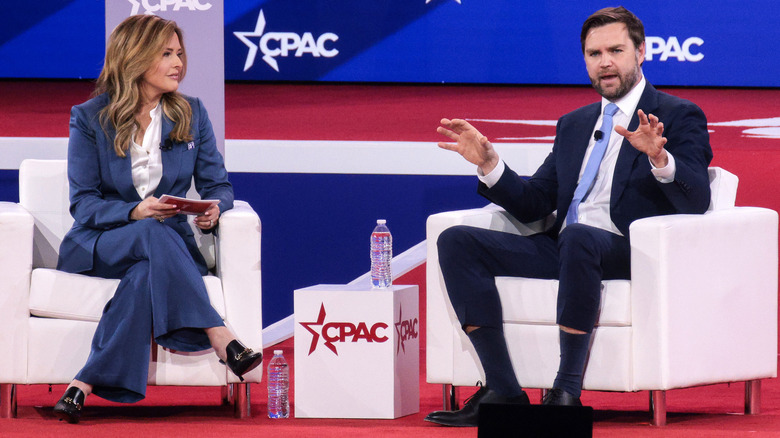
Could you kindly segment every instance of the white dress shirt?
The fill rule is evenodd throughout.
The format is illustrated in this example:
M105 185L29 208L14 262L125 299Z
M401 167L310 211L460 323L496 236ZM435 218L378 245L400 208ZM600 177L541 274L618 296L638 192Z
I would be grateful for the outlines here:
M142 199L146 198L153 195L161 180L163 171L160 146L161 140L162 118L162 111L160 103L156 107L150 111L151 121L144 134L142 145L138 145L135 141L135 131L133 135L130 149L131 155L132 181L137 192Z
M611 219L610 212L610 201L613 176L620 148L624 138L613 130L593 186L589 194L580 204L578 208L578 222L622 235ZM644 75L638 84L625 96L614 102L619 109L613 117L613 127L617 125L627 127L636 111L637 106L646 85ZM674 159L667 151L669 162L665 168L657 168L651 164L651 171L659 182L668 183L673 181L676 169ZM596 131L602 124L603 112L605 106L611 102L602 97L601 113L594 127L581 168L578 181L582 176L596 141L594 136ZM495 169L485 176L478 170L478 178L489 187L496 184L505 170L505 165L501 159ZM563 228L567 224L564 217Z

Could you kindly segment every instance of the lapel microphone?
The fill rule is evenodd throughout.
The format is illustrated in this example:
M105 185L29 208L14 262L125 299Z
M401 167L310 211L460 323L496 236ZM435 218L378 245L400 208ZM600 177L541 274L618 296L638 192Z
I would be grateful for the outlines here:
M596 130L594 133L594 138L596 141L600 141L603 137L603 132L600 130Z
M160 144L160 149L164 151L167 151L172 150L173 146L173 143L171 139L170 138L166 138L165 141Z

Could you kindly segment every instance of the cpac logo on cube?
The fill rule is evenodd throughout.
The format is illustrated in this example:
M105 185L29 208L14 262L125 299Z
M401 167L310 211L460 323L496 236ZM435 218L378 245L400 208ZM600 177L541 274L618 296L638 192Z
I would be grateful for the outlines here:
M312 335L308 356L314 353L320 344L320 338L324 341L323 345L338 357L337 343L383 343L389 340L387 331L390 326L384 322L368 323L364 321L356 322L333 321L325 322L327 313L322 302L316 321L299 323ZM402 320L402 309L399 313L399 321L394 324L398 340L397 355L400 350L406 351L404 341L418 338L418 322L417 318Z
M196 11L204 11L209 10L212 6L212 4L207 2L204 3L199 0L127 0L132 6L131 16L139 13L141 7L144 7L144 14L153 14L156 12L167 12L168 10L177 11L183 10Z
M293 32L265 32L266 21L263 11L260 10L254 31L234 32L234 35L249 48L243 71L249 70L254 64L258 49L262 52L264 61L277 72L281 72L276 57L287 57L291 54L295 57L301 57L306 54L316 57L332 58L338 55L339 51L331 46L338 40L339 36L331 32L323 33L315 39L311 31L300 34ZM259 38L258 44L249 38Z
M398 322L395 323L395 328L398 339L396 351L397 356L402 349L406 354L405 341L418 338L418 319L415 318L403 320L403 308L399 304L399 313Z

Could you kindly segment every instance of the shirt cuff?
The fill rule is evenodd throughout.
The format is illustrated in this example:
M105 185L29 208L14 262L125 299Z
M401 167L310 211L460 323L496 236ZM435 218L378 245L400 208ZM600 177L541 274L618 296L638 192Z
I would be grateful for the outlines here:
M653 165L652 161L650 161L651 167L651 171L657 180L662 183L669 183L673 182L676 172L676 166L674 158L672 154L667 151L668 162L666 166L662 168L658 168Z
M492 188L499 180L503 174L505 167L505 163L500 159L495 168L485 176L480 169L481 168L477 168L477 175L480 181L484 184L489 188Z

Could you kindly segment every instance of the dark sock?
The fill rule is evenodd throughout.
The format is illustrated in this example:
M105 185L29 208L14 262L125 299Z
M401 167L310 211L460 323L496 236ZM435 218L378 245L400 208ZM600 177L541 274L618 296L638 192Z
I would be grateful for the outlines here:
M573 334L560 330L560 348L561 352L559 369L553 387L562 389L575 397L580 397L582 384L583 372L589 349L590 337L590 333L582 334Z
M512 397L522 395L522 389L517 380L510 359L503 331L489 327L481 327L468 333L469 338L474 346L486 375L486 386L503 396Z

